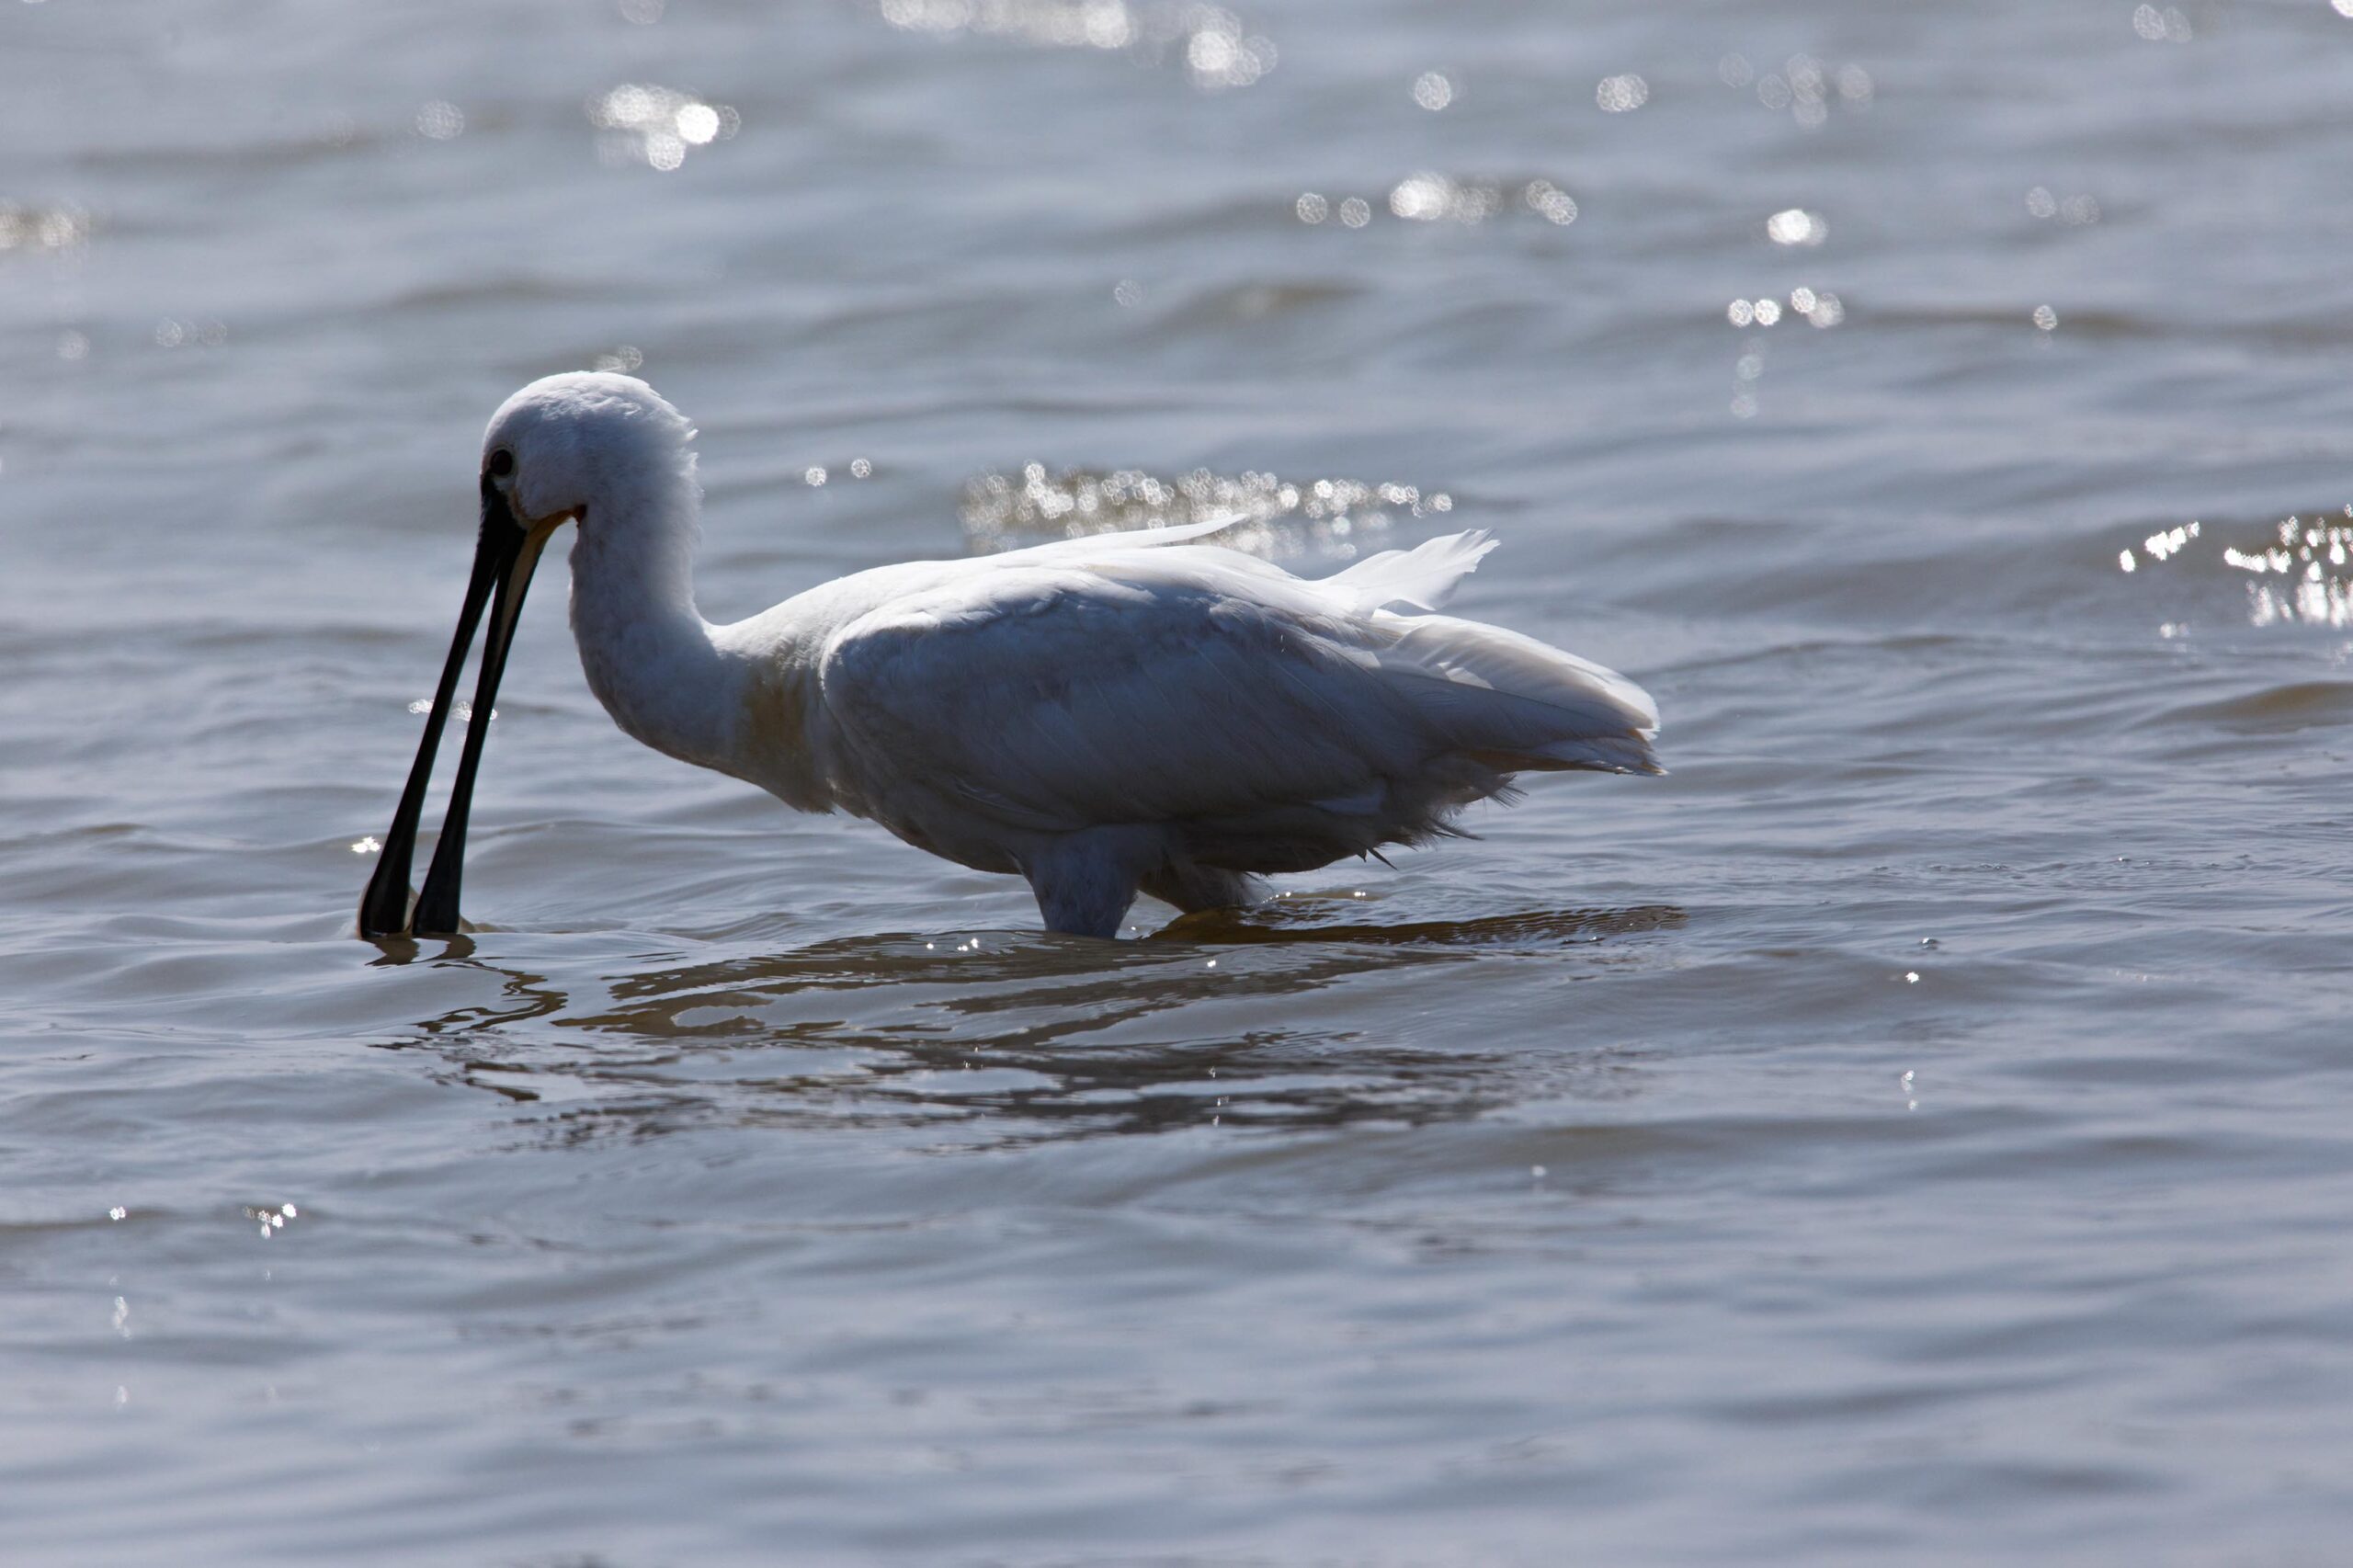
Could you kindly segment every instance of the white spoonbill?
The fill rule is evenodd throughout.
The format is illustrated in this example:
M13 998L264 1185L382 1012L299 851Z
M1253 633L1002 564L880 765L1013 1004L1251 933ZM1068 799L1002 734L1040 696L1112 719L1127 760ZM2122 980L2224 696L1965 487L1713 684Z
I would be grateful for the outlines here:
M1051 931L1110 937L1140 890L1187 912L1249 903L1256 874L1295 871L1446 835L1459 808L1503 791L1519 770L1659 771L1649 744L1658 722L1649 697L1620 676L1530 638L1434 610L1494 545L1472 531L1373 556L1318 581L1206 541L1225 521L1069 540L984 558L900 563L845 576L730 626L706 622L691 588L700 497L688 422L646 383L620 374L570 373L539 380L510 397L490 422L482 453L480 540L464 606L412 770L359 913L364 936L454 934L470 801L489 724L470 724L442 834L413 913L407 881L426 783L458 679L486 604L491 618L472 710L489 715L534 564L559 526L575 522L570 617L589 686L623 731L665 754L750 781L802 812L843 811L875 821L911 845L973 869L1025 876Z

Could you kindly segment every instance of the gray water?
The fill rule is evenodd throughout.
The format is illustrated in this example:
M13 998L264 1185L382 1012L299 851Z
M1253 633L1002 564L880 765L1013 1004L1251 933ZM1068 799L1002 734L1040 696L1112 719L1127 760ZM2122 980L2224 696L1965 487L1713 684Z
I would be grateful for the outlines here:
M0 1552L11 1563L1383 1563L2339 1562L2353 1524L2353 24L2325 2L1800 6L1298 1L1233 16L1156 2L0 6ZM1294 879L1272 907L1123 943L1047 938L1022 886L933 861L863 824L800 817L635 746L586 692L550 564L501 700L473 831L470 938L366 944L351 934L464 581L483 423L514 387L568 367L637 366L700 425L704 608L741 616L831 574L1051 536L1087 474L1260 499L1255 542L1306 573L1463 525L1505 544L1457 602L1627 671L1665 713L1665 779L1542 778L1480 838Z

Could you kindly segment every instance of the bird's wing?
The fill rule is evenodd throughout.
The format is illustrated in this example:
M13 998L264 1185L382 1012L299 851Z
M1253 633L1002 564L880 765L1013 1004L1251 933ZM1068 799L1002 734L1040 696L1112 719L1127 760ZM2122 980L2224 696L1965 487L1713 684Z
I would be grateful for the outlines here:
M1098 549L1044 557L997 556L873 608L833 635L820 664L821 698L841 743L839 788L877 805L911 789L943 792L1009 824L1046 830L1243 813L1259 805L1345 800L1417 766L1428 752L1427 728L1370 663L1348 649L1349 626L1289 574L1216 549L1141 551Z
M1318 582L1317 586L1328 594L1347 593L1350 606L1360 613L1398 607L1426 612L1438 610L1451 596L1460 584L1497 544L1485 529L1474 529L1434 538L1409 551L1385 551L1358 561L1340 573Z
M1233 512L1194 522L1060 539L1003 553L1006 558L1060 559L1108 551L1159 548L1204 539L1247 520L1247 513Z

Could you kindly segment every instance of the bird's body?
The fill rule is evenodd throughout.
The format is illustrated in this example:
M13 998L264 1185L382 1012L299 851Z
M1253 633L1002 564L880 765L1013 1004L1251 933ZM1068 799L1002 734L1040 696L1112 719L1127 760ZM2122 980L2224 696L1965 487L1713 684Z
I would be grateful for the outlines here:
M644 384L621 376L554 376L517 393L494 420L485 448L485 517L501 457L512 477L499 497L532 539L576 516L571 619L590 686L623 730L658 750L752 782L803 812L842 811L877 822L911 845L977 869L1025 875L1051 930L1112 936L1140 889L1185 911L1247 903L1256 874L1301 870L1449 833L1451 814L1530 769L1655 772L1650 699L1623 677L1529 638L1435 610L1493 546L1476 532L1448 536L1311 581L1211 541L1222 523L1064 540L990 557L890 565L837 579L733 625L710 626L695 608L690 576L699 497L685 423Z

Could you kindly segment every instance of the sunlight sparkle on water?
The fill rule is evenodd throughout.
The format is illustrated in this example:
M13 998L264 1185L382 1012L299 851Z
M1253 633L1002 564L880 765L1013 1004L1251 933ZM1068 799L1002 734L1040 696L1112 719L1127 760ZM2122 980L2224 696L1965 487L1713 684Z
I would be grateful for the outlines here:
M454 718L460 723L469 723L473 715L471 700L460 697L456 702L451 711ZM406 707L410 714L420 715L429 714L434 707L430 698L413 699ZM498 718L498 711L494 708L489 716L494 723Z
M2177 7L2167 7L2161 11L2154 5L2143 4L2137 6L2131 17L2131 27L2136 35L2146 41L2185 43L2192 40L2194 32L2187 15Z
M1787 111L1802 130L1818 130L1827 122L1832 103L1853 114L1866 111L1872 106L1877 85L1867 69L1853 62L1833 68L1820 59L1802 53L1789 57L1780 71L1759 74L1744 55L1727 54L1718 62L1717 76L1726 86L1738 90L1753 86L1756 98L1764 108L1776 113Z
M1275 68L1278 53L1272 40L1250 30L1235 13L1213 5L1171 0L1157 4L1132 4L1128 0L881 0L878 9L882 20L897 30L939 36L964 35L1001 38L1036 47L1126 52L1142 63L1181 62L1195 86L1211 92L1251 86Z
M1473 224L1513 215L1540 217L1557 227L1574 223L1581 210L1575 199L1552 179L1533 178L1517 189L1495 180L1449 176L1433 171L1420 171L1407 176L1389 190L1385 204L1392 216L1410 222ZM1302 192L1293 203L1293 213L1301 222L1313 226L1324 224L1335 210L1333 201L1319 192ZM1354 196L1336 204L1341 225L1353 230L1365 227L1376 213L1373 205Z
M167 318L158 322L151 335L156 347L167 349L188 347L218 347L227 341L230 333L225 324L219 321L186 321Z
M642 164L665 172L679 168L689 150L733 138L740 128L740 115L730 106L709 104L682 92L652 85L621 84L588 99L585 115L601 134L597 140L598 157L608 165Z
M2024 203L2029 215L2039 220L2056 220L2069 226L2086 226L2099 222L2102 209L2097 199L2088 194L2079 194L2062 200L2047 187L2038 185L2028 191Z
M0 200L0 253L33 246L53 250L74 249L86 243L90 233L90 215L77 208L34 209Z
M991 472L966 483L961 515L969 545L975 553L992 553L1051 539L1172 526L1231 516L1241 520L1217 538L1220 543L1271 559L1313 554L1345 560L1382 547L1399 512L1414 517L1451 513L1452 497L1395 482L1374 484L1342 478L1294 483L1255 471L1229 477L1200 469L1171 481L1137 470L1051 472L1034 461L1015 476Z
M261 1239L269 1240L285 1228L289 1221L299 1218L299 1209L290 1201L276 1206L247 1207L244 1211L246 1218L256 1223Z
M1624 113L1639 109L1647 103L1649 97L1648 83L1641 76L1632 73L1606 76L1597 85L1596 91L1597 107L1607 113Z
M1786 246L1818 246L1826 240L1828 232L1825 221L1819 215L1801 209L1791 208L1776 212L1767 220L1766 233L1774 244Z
M433 100L422 105L415 118L415 126L420 135L433 141L450 141L461 135L465 128L465 116L457 106L446 100Z
M1570 196L1548 180L1539 179L1530 182L1523 188L1523 199L1529 207L1557 225L1564 226L1575 221L1579 210L1576 203Z
M1476 223L1494 214L1503 207L1500 187L1478 184L1458 184L1443 175L1417 172L1399 183L1389 195L1389 210L1398 218L1422 222L1447 220Z
M1789 312L1820 329L1839 325L1845 319L1845 307L1838 295L1801 285L1789 294ZM1726 318L1733 326L1745 328L1752 324L1771 327L1784 316L1781 305L1770 297L1754 299L1737 298L1726 306Z
M2353 505L2347 505L2337 517L2291 516L2274 526L2269 538L2245 549L2226 543L2215 557L2223 567L2254 577L2246 585L2250 622L2256 626L2302 623L2339 629L2353 625ZM2138 548L2120 551L2118 569L2125 573L2189 556L2189 546L2202 536L2202 524L2193 521L2148 535Z

